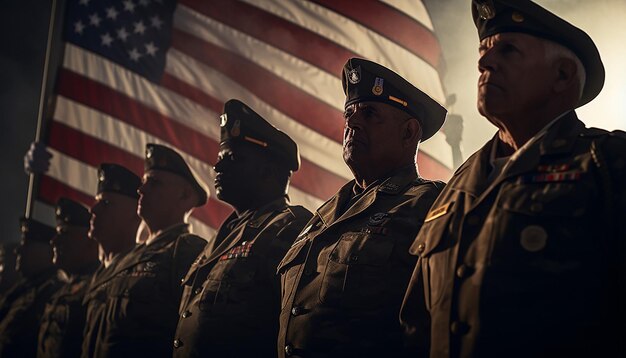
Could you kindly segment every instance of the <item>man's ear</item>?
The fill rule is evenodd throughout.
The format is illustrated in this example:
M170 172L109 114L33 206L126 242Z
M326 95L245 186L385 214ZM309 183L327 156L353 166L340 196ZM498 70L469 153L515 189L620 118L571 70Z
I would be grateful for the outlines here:
M577 71L577 67L574 61L570 59L565 58L561 58L556 60L554 64L555 75L555 81L553 87L555 93L560 93L574 87L578 89L579 84L578 81Z
M422 134L422 130L419 121L415 118L409 118L404 124L403 128L403 132L402 139L405 145L411 145L418 142L421 138Z

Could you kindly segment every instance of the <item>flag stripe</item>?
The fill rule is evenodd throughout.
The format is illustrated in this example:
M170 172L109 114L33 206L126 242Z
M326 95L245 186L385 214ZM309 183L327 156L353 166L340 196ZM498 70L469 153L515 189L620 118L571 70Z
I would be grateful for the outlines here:
M301 26L353 51L359 55L374 61L392 69L439 102L444 103L445 97L442 85L437 70L429 64L403 47L364 26L330 10L307 0L280 1L276 0L241 0L251 5L255 6Z
M291 54L335 76L340 72L347 58L357 56L354 52L319 35L293 23L258 8L242 2L226 0L217 0L209 2L200 0L183 0L178 2L204 15L251 36L259 39L274 47ZM183 6L179 6L174 22L179 29L186 23L182 18L183 13L192 13ZM334 56L327 56L330 52ZM238 16L232 16L235 12Z
M391 7L376 0L361 1L355 6L354 2L330 0L311 0L314 2L331 10L366 26L370 29L384 36L418 56L436 69L440 69L441 54L441 50L438 42L433 33L426 27L420 23Z
M380 0L388 5L397 9L418 22L432 31L434 31L434 28L428 12L421 0Z
M111 89L68 70L62 70L59 77L58 86L58 91L61 95L112 116L153 135L190 154L204 162L213 164L219 150L219 143L212 139L199 133ZM319 198L324 198L333 195L337 189L345 180L309 161L302 160L301 169L303 173L297 173L292 179L293 186L301 189ZM108 98L111 103L105 103L99 100L101 98Z
M135 172L142 172L143 166L143 158L133 155L116 147L68 127L58 122L53 121L50 131L50 144L57 150L81 162L89 165L95 169L100 163L107 162L112 162L122 165ZM230 207L219 201L209 197L208 203L201 207L195 209L192 215L212 227L217 228L232 211Z
M271 105L290 117L299 119L306 126L338 142L342 140L342 127L335 125L342 120L342 112L322 101L309 95L299 88L277 77L254 62L184 32L175 29L172 37L173 47L191 57L223 73Z

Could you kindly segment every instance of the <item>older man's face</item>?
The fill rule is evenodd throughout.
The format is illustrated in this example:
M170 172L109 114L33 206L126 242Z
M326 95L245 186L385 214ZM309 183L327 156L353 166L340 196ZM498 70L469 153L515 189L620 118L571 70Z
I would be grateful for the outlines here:
M349 106L344 112L345 122L343 144L343 158L350 168L358 171L361 167L370 166L385 168L393 168L394 164L401 158L404 151L402 137L402 123L411 116L387 104L376 102L363 102Z
M501 33L489 37L481 41L479 50L480 56L478 63L479 71L477 107L480 113L487 118L507 118L507 114L513 113L517 115L526 113L550 100L551 94L551 85L556 79L556 72L552 68L552 63L546 59L543 42L539 38L521 33Z

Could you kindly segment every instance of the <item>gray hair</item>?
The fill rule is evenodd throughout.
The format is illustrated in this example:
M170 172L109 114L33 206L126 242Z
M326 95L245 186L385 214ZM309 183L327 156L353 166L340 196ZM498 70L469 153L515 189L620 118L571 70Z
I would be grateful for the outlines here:
M545 58L547 61L551 61L559 59L567 59L571 60L575 63L576 69L576 76L578 80L579 84L579 95L578 100L582 97L584 86L586 82L586 72L582 63L578 56L574 54L571 50L562 45L552 41L544 39L542 39L543 45L544 43Z

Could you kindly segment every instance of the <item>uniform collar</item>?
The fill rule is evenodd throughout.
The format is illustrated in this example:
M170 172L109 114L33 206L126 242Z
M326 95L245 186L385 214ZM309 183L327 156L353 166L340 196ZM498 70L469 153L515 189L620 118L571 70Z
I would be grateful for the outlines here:
M354 179L349 182L340 189L337 194L319 208L316 213L327 227L337 222L342 221L361 212L371 205L379 195L396 195L405 190L407 186L419 179L415 165L408 165L398 169L389 176L383 180L377 185L370 185L364 192L359 195L361 196L345 210L337 210L347 204L354 194L353 188L356 183Z

